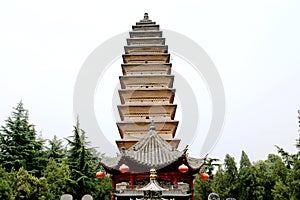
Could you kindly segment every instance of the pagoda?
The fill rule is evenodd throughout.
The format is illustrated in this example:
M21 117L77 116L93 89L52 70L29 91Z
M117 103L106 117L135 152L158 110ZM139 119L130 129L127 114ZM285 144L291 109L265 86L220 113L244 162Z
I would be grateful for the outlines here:
M143 193L140 189L149 184L149 173L150 169L155 169L157 173L157 183L164 189L161 194L163 199L189 199L193 200L193 183L194 175L199 172L200 168L204 164L204 159L189 157L187 153L187 147L183 150L177 150L180 140L175 138L175 135L178 123L174 118L177 106L173 103L175 94L175 90L173 86L174 77L171 73L170 55L162 32L156 23L149 19L148 14L144 13L144 18L132 26L132 31L129 32L130 38L127 39L127 46L124 47L125 52L122 56L123 60L122 68L123 76L119 76L121 88L119 91L121 105L118 106L121 121L117 123L120 139L115 141L119 151L116 157L110 157L102 156L101 163L107 173L111 174L113 192L112 199L125 200L143 198Z

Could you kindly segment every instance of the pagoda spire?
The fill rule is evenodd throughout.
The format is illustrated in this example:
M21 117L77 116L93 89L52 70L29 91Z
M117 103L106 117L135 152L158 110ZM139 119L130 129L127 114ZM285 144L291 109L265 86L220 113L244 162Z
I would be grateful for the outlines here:
M148 21L149 19L148 13L144 13L144 17L143 21Z

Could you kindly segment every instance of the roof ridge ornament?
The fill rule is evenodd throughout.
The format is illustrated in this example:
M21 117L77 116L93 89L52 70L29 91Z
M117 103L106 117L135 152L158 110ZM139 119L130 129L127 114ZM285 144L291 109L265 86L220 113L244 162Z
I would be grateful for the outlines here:
M155 131L156 129L155 123L154 120L151 120L150 130L151 130Z
M156 171L153 167L151 170L150 168L150 180L156 180L157 174L156 176Z

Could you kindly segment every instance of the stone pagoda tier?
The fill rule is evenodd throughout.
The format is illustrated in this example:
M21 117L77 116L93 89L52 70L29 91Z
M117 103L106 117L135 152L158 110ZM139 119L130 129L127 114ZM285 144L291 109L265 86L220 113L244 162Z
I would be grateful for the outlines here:
M132 26L132 31L129 32L130 38L127 39L127 46L124 47L125 52L122 56L123 60L122 68L123 76L119 76L121 88L119 94L121 103L118 107L121 121L116 123L120 134L121 139L115 140L120 152L122 148L128 149L134 145L138 140L146 134L149 130L151 120L155 120L158 135L165 139L169 144L176 148L178 147L180 140L174 138L176 130L179 122L174 119L177 106L173 103L175 94L175 90L173 87L174 75L171 75L171 70L170 55L168 52L168 47L165 43L165 38L162 37L162 31L159 30L159 25L149 19L146 13L144 19Z

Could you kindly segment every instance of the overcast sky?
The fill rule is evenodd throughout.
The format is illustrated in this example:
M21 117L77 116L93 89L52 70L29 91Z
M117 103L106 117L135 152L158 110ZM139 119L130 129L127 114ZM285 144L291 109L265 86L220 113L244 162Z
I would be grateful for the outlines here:
M1 92L0 115L0 123L4 125L4 121L11 114L12 108L22 99L26 107L30 112L30 121L36 125L37 130L42 132L44 138L52 138L55 133L61 138L71 135L74 123L73 110L73 92L76 79L82 65L93 50L113 36L131 29L131 25L142 18L144 12L148 12L151 18L163 28L181 33L198 43L206 52L214 63L223 82L226 98L226 118L222 134L210 156L221 158L227 153L238 158L244 149L252 160L265 159L268 153L276 152L275 144L280 146L291 152L295 151L295 141L298 137L297 111L300 107L300 55L299 1L278 1L274 0L264 1L258 0L250 1L106 1L37 1L0 1L0 86ZM197 143L193 143L193 149L198 149ZM114 126L111 131L117 131Z

